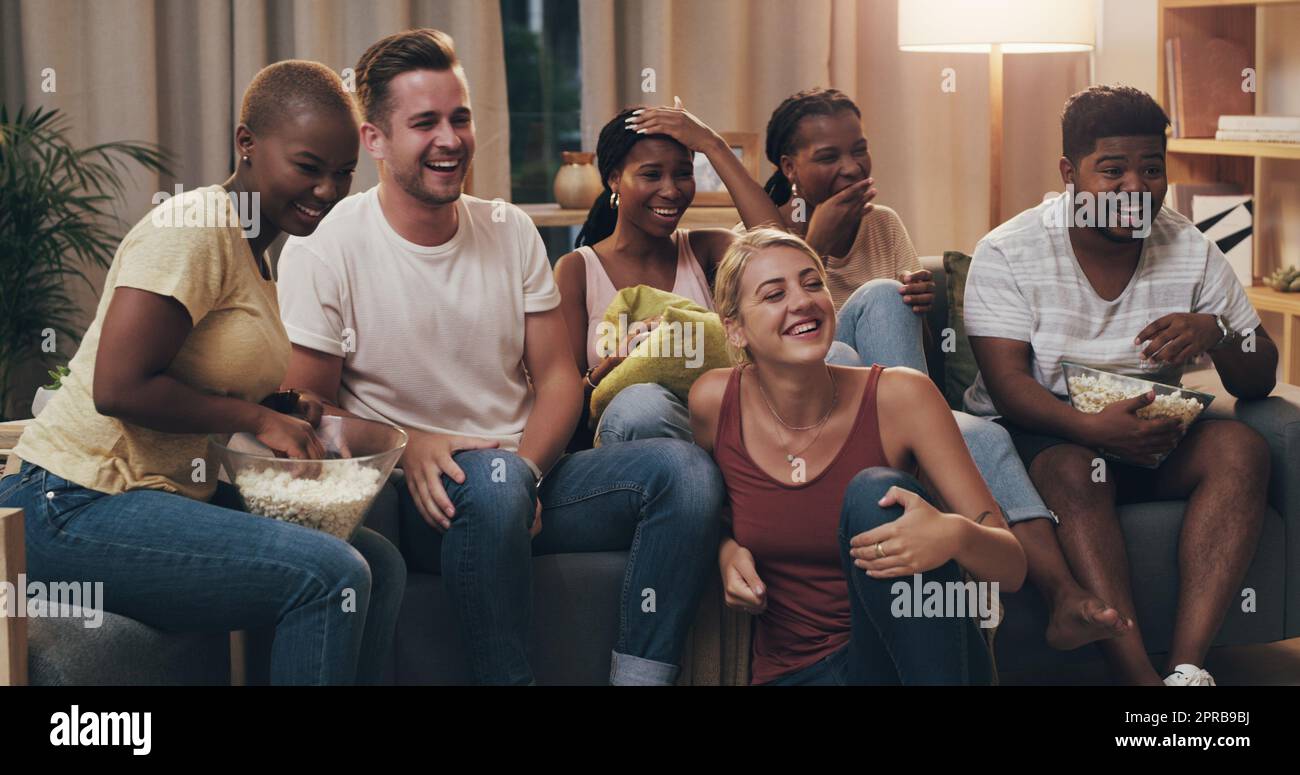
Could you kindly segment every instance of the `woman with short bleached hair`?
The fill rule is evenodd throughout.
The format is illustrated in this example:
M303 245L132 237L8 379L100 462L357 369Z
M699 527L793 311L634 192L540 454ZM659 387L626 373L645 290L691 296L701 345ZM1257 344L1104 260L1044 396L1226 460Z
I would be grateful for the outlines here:
M25 513L28 577L37 582L93 580L104 584L101 607L164 631L214 632L274 628L269 678L275 684L340 684L379 682L384 655L390 650L407 571L398 549L376 532L360 527L350 543L319 531L215 504L217 463L208 457L207 434L249 433L278 454L295 458L324 457L312 428L323 410L318 398L300 393L295 417L262 404L281 385L291 354L265 249L282 233L309 235L350 187L360 139L355 108L338 75L320 63L289 59L260 70L245 93L234 143L236 169L227 181L188 192L145 215L122 240L108 273L96 315L55 396L24 433L14 454L23 461L19 472L0 480L0 507L20 507Z

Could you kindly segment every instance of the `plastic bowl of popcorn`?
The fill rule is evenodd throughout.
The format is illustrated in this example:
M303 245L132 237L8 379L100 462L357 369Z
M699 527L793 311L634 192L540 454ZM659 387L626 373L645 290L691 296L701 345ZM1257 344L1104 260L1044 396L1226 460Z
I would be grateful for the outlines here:
M1100 370L1074 363L1063 362L1062 366L1066 381L1070 401L1073 408L1086 413L1098 413L1111 404L1154 390L1156 397L1153 402L1137 411L1139 417L1148 419L1168 417L1178 420L1184 434L1215 398L1212 394ZM1125 461L1142 467L1155 468L1168 456L1167 452L1152 463ZM1105 454L1112 459L1124 460L1118 456Z
M250 433L236 433L227 441L212 436L209 441L229 480L238 492L248 512L320 530L348 541L366 515L373 501L403 452L407 442L406 432L394 426L358 418L324 416L315 431L326 451L326 459L306 460L279 457Z

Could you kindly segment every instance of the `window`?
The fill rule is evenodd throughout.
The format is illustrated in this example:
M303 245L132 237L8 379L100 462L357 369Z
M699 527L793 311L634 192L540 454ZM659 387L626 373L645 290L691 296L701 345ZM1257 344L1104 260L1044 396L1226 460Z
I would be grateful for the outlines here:
M561 164L561 152L581 150L581 74L578 0L500 0L505 54L510 123L511 199L517 204L553 202L553 180ZM577 229L550 228L540 230L552 261L572 248Z

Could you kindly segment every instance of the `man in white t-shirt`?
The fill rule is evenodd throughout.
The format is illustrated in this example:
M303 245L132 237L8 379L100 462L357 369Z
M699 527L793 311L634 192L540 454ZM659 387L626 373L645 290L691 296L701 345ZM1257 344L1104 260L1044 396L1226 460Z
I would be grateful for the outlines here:
M362 142L380 165L379 186L339 202L310 238L288 241L279 262L280 310L294 350L285 385L319 394L339 411L399 425L411 435L400 464L406 482L399 489L403 552L412 567L444 576L476 681L497 684L531 683L534 677L526 652L532 595L529 558L535 554L632 549L623 586L619 638L612 655L612 683L666 684L674 681L698 598L714 567L723 490L719 474L707 454L688 442L664 439L638 441L562 456L578 420L583 393L544 245L528 216L511 204L461 195L476 141L467 84L448 35L425 28L398 33L373 44L356 66L357 95L363 109Z
M1064 154L1058 165L1068 191L1003 223L977 244L965 292L965 322L981 374L964 398L968 412L1002 417L1040 494L1061 521L1031 520L1014 526L1029 560L1029 575L1053 609L1046 640L1064 650L1097 640L1120 680L1130 683L1205 685L1214 681L1200 666L1254 554L1266 505L1270 451L1260 434L1234 420L1199 420L1184 431L1177 420L1138 413L1155 398L1151 393L1120 401L1093 415L1074 410L1068 402L1063 360L1176 385L1186 363L1208 352L1228 391L1242 400L1266 397L1274 386L1277 353L1220 250L1181 215L1162 206L1167 189L1165 169L1165 113L1147 94L1129 87L1095 87L1070 97L1062 117ZM1188 499L1178 548L1181 585L1173 642L1163 680L1150 662L1136 621L1125 546L1116 511L1117 501Z

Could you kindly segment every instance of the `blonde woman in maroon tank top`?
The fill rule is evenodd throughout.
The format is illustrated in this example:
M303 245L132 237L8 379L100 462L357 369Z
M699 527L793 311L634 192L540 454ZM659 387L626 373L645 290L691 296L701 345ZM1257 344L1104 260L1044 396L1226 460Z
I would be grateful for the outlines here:
M757 684L873 684L988 683L993 666L979 622L965 610L911 610L912 599L930 598L930 582L961 585L963 574L1013 592L1024 580L1027 561L969 454L945 401L925 374L906 368L829 366L823 361L834 337L835 315L820 257L799 238L777 230L760 228L745 235L728 250L716 275L715 298L737 367L711 371L696 381L688 400L695 441L714 455L727 488L732 533L721 544L719 557L728 605L756 615L751 679ZM936 489L933 498L915 478L921 470Z
M561 257L554 268L572 348L589 393L622 359L619 354L629 352L634 343L624 342L612 356L599 353L593 343L594 319L598 321L618 290L643 284L685 296L708 308L712 306L708 279L737 234L727 229L679 229L680 220L695 197L693 154L703 152L727 189L746 225L778 224L780 217L775 205L718 134L682 107L679 99L674 107L630 108L619 113L601 131L597 147L597 163L605 188L593 205L577 241L578 249ZM627 441L652 435L690 439L686 407L666 389L647 383L626 388L610 404L597 431L596 442ZM609 422L620 415L625 421Z

